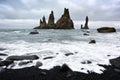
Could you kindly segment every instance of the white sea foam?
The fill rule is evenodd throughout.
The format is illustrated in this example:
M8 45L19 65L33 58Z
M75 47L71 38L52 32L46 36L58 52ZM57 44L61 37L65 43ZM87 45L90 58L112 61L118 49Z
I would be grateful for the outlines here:
M10 55L20 55L31 54L35 54L39 56L41 58L38 60L36 60L31 63L27 65L21 66L18 65L19 61L15 62L16 64L13 68L13 69L17 68L21 68L30 66L35 65L36 61L41 61L43 64L44 65L39 68L46 69L50 69L54 67L54 66L61 65L65 63L68 64L71 69L75 71L87 72L87 70L94 71L98 73L101 73L101 69L103 70L105 69L101 67L96 64L109 64L109 59L114 58L118 56L119 56L119 54L120 48L116 48L116 45L112 45L109 43L102 43L98 42L97 44L89 44L85 42L66 42L70 44L53 43L30 43L23 41L18 41L11 44L1 43L0 47L2 46L6 46L4 47L8 49L3 53L8 53ZM80 62L86 61L88 60L92 62L91 64L83 64ZM50 56L52 56L55 58L44 60L42 59ZM67 53L72 53L75 55L66 56L64 55ZM107 55L111 55L112 56L107 56ZM82 71L81 68L84 68ZM60 54L55 54L58 53Z

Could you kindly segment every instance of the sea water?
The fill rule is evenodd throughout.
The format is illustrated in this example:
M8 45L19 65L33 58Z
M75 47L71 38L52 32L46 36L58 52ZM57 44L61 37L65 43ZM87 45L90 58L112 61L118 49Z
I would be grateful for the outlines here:
M93 71L99 73L101 73L101 70L104 70L104 68L97 65L100 64L104 64L109 65L109 59L115 58L119 56L120 56L120 31L118 28L117 32L113 33L98 33L96 29L91 29L88 31L83 31L79 29L77 30L57 30L51 29L47 30L38 30L39 32L39 34L34 35L28 34L32 31L34 30L30 29L1 29L0 32L0 48L4 48L6 50L1 50L0 53L4 53L9 55L7 56L16 55L38 55L39 57L39 59L38 60L34 60L33 63L30 63L26 65L20 66L17 64L21 61L16 61L14 67L12 67L13 69L20 68L28 67L36 64L37 61L39 61L43 63L43 65L39 68L46 69L50 69L54 67L55 66L60 66L63 64L67 64L72 70L77 71L83 72L87 72L87 70ZM89 44L90 40L96 40L96 44ZM82 62L87 61L89 61L88 60L92 62L91 64L82 64ZM54 58L44 60L43 58L48 57L51 56ZM75 55L66 56L64 55L68 53L72 53ZM0 58L5 59L8 57L6 56L0 56ZM84 33L88 34L89 35L84 35Z

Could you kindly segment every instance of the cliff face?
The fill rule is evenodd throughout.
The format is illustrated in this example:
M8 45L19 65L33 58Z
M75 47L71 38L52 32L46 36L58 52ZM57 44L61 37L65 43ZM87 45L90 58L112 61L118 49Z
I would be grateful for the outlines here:
M72 19L70 17L69 13L69 9L66 9L65 7L64 12L64 13L61 18L57 21L56 25L57 29L74 29L74 25Z
M56 23L55 25L54 18L55 20L54 16L54 12L52 10L51 13L49 16L48 24L47 25L46 20L44 16L42 20L40 20L40 25L39 26L34 28L35 29L74 29L74 25L72 19L70 17L69 13L69 9L64 8L66 9L64 9L64 14L62 16Z

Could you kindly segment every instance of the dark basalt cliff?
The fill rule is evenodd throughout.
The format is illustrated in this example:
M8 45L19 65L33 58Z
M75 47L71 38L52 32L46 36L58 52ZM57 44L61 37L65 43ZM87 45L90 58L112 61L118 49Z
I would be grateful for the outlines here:
M54 16L54 12L52 10L51 13L49 16L48 24L47 25L46 20L44 16L42 20L40 18L40 25L39 26L34 28L35 29L74 29L74 25L72 19L70 18L69 9L66 9L65 7L64 12L62 16L56 23L55 25L54 19L55 20Z

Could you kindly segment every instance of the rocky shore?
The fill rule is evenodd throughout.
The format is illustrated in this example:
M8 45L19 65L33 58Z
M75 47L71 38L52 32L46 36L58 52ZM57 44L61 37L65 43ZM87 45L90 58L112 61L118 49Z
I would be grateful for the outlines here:
M62 66L56 66L53 68L49 70L41 69L40 69L37 67L33 66L20 69L7 69L5 68L1 70L0 75L0 80L120 80L120 68L119 64L120 60L120 57L113 59L110 60L111 65L98 65L103 67L107 70L101 71L103 72L102 74L98 74L98 73L88 71L88 73L84 73L80 72L72 71L67 64L63 64Z

